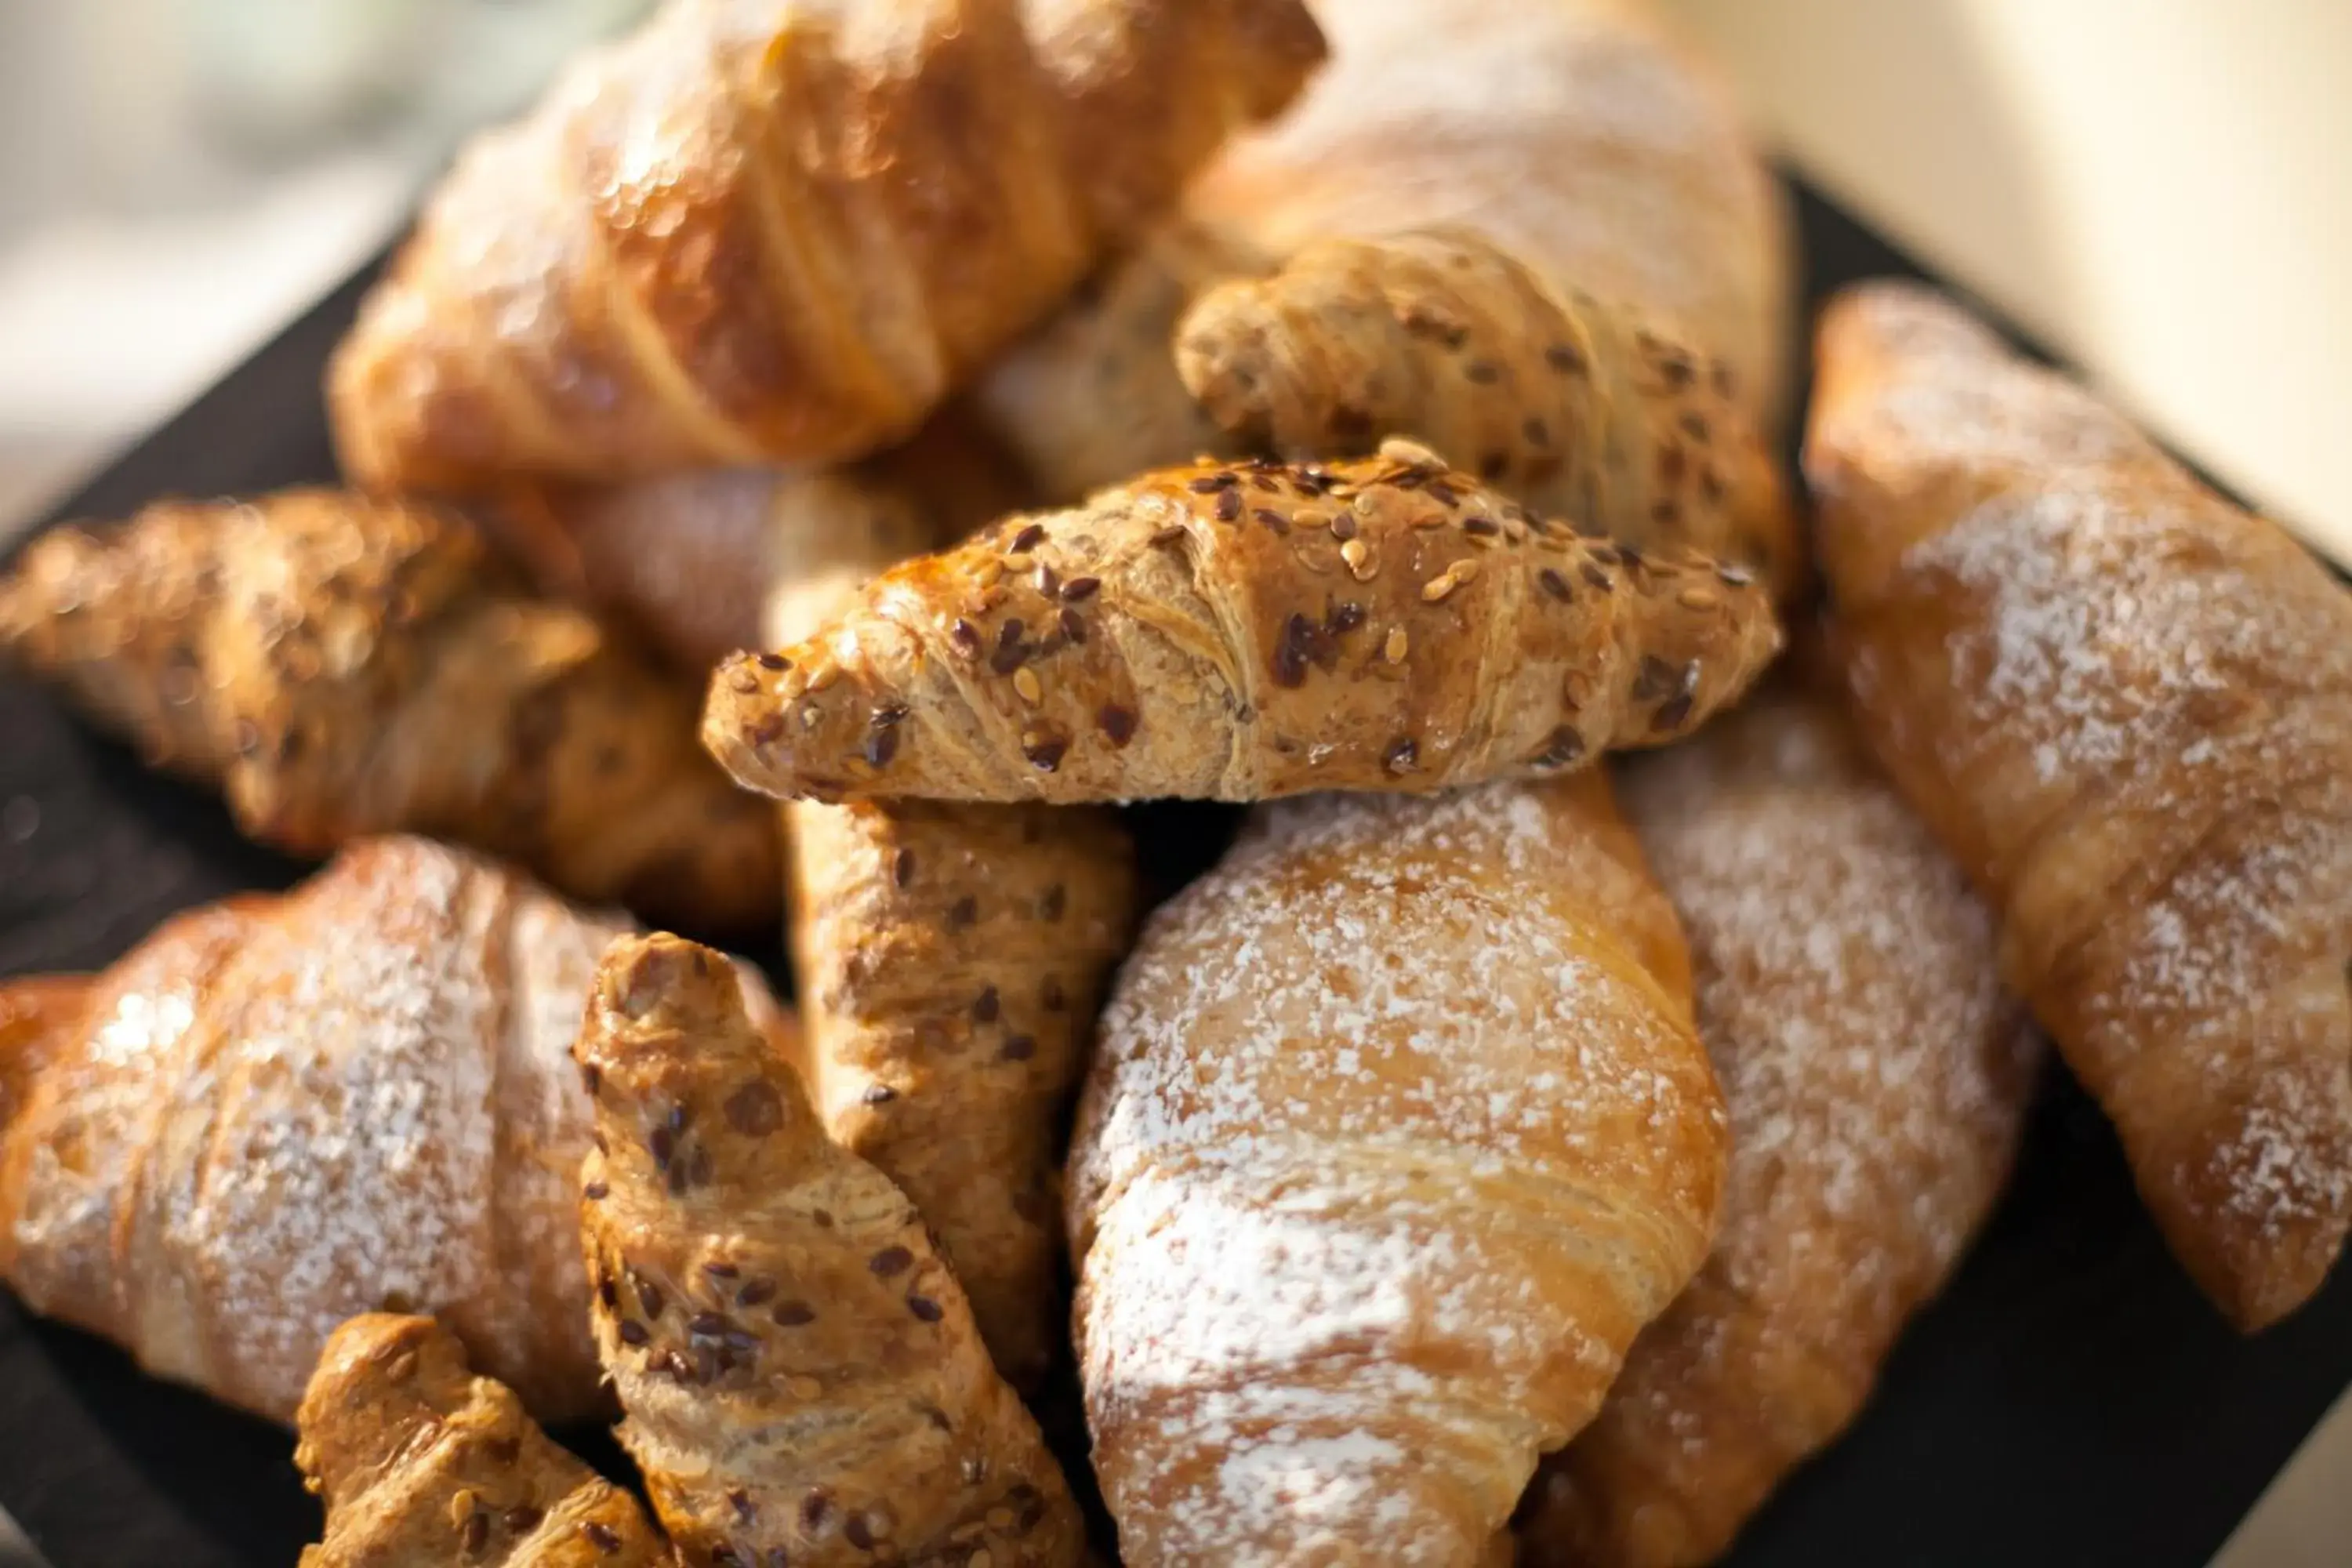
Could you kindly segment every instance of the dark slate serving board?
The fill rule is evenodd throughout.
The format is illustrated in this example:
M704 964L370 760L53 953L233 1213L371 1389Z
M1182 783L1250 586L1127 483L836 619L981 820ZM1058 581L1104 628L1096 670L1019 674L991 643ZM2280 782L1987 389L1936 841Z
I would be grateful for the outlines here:
M2352 1268L2294 1319L2256 1341L2241 1340L2195 1295L2138 1207L2112 1136L2079 1091L2053 1070L2011 1192L1956 1284L1912 1329L1887 1370L1879 1396L1845 1441L1802 1473L1755 1523L1733 1560L1736 1568L2201 1568L2352 1376ZM0 1292L0 1502L59 1568L286 1568L316 1524L282 1433L140 1376L119 1352L74 1332L31 1321ZM25 685L0 680L0 973L103 965L170 911L243 887L287 885L301 868L239 841L213 801L142 773L125 751L95 738ZM354 278L60 510L60 515L119 514L163 494L248 491L332 474L317 392L322 363L367 279ZM1812 192L1798 189L1811 301L1860 277L1921 269ZM1152 813L1144 836L1163 884L1214 852L1225 818L1181 808Z

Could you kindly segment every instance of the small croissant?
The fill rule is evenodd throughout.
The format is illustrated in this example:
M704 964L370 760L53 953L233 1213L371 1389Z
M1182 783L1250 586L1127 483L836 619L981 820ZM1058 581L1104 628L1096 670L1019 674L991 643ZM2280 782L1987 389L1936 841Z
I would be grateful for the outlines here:
M801 1082L751 1026L723 956L673 937L624 938L607 950L574 1052L595 1103L599 1145L584 1161L582 1218L598 1348L627 1415L620 1436L644 1473L658 1516L693 1568L787 1563L797 1568L899 1562L1073 1568L1084 1555L1083 1525L1062 1475L1024 1407L992 1366L962 1291L908 1198L878 1170L830 1142Z
M405 830L461 842L524 864L568 894L709 929L742 930L775 917L781 854L772 812L732 787L696 748L691 699L638 651L577 610L528 595L498 565L479 534L449 512L326 489L296 489L247 503L161 503L114 529L64 526L34 542L0 585L0 654L57 681L100 722L133 739L154 763L221 787L245 832L291 853L320 857L363 835Z
M783 653L741 654L715 672L705 718L705 744L744 785L785 797L901 796L1068 803L1166 796L1246 801L1329 789L1417 792L1578 766L1609 749L1670 742L1739 695L1780 645L1768 595L1746 569L1687 552L1655 553L1590 538L1520 507L1408 442L1391 442L1377 458L1330 465L1201 465L1150 475L1070 511L1013 518L952 552L912 562L869 583L848 611Z
M1307 246L1269 279L1230 281L1204 294L1177 327L1176 361L1188 389L1223 429L1289 458L1369 452L1384 435L1412 436L1545 515L1569 518L1644 549L1682 543L1757 567L1786 588L1801 575L1801 549L1783 482L1727 365L1632 312L1577 289L1558 292L1511 253L1470 229L1433 228L1380 240L1331 240Z
M371 1313L347 1321L330 1339L300 1406L296 1463L327 1508L323 1541L304 1550L299 1568L438 1568L459 1562L491 1568L662 1568L675 1560L635 1500L549 1439L509 1389L489 1378L471 1376L459 1341L428 1318Z

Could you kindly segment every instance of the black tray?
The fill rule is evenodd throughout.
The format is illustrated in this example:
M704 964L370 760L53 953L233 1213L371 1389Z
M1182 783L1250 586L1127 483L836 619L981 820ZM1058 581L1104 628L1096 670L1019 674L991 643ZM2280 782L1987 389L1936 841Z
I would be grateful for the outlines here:
M2256 1341L2239 1338L2195 1294L2143 1215L2107 1126L2063 1073L2052 1072L2011 1192L1953 1289L1914 1326L1887 1369L1880 1394L1846 1440L1797 1478L1755 1523L1733 1560L1737 1568L2201 1568L2352 1376L2352 1269L2296 1316ZM317 1520L291 1467L288 1435L141 1376L119 1352L75 1332L31 1320L0 1292L0 1500L59 1568L286 1568ZM239 841L217 804L145 773L25 684L0 681L0 973L101 966L172 910L246 887L287 885L302 868ZM58 510L61 515L120 514L163 493L222 494L331 477L317 389L322 363L367 281L356 277ZM1855 278L1921 269L1811 191L1797 189L1812 301ZM1154 818L1151 847L1172 867L1199 858L1206 820L1178 812Z

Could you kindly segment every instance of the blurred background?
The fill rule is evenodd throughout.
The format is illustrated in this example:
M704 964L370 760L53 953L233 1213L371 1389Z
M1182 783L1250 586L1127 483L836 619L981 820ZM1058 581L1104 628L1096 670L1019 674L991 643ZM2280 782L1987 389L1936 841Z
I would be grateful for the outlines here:
M1829 191L2078 360L2170 441L2348 563L2352 557L2352 0L1663 0L1726 58L1768 137ZM385 241L466 129L521 105L567 54L650 9L650 0L0 0L0 538L194 394ZM2352 1407L2314 1441L2223 1560L2230 1568L2352 1562Z

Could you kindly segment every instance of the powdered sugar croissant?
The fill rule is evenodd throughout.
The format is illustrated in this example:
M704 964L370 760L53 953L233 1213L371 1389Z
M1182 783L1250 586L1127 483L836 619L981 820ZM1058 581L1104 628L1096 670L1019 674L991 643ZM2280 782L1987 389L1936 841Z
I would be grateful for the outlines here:
M521 471L612 479L708 465L838 461L898 440L991 353L1050 308L1104 248L1136 232L1231 132L1280 109L1323 52L1302 0L783 0L751 5L669 0L640 31L575 63L529 119L480 138L462 155L332 362L328 384L338 447L352 476L378 489L471 489Z
M2054 374L2024 363L1953 305L1917 287L1885 284L1852 292L1825 317L1806 459L1846 679L1871 744L1901 789L2000 912L2003 969L2116 1124L2144 1197L2189 1271L2237 1324L2256 1330L2307 1300L2335 1263L2352 1219L2352 1002L2345 974L2352 910L2352 598L2282 530L2216 497L2111 410Z
M911 563L870 583L849 611L783 653L740 656L715 673L703 730L710 751L744 784L782 795L1081 802L1161 796L1249 800L1332 788L1414 792L1576 766L1612 748L1669 742L1738 695L1780 646L1768 595L1743 570L1685 552L1654 553L1591 539L1527 511L1407 443L1393 443L1377 458L1328 466L1210 465L1150 475L1073 511L1014 518L952 552Z
M1690 1018L1688 958L1599 772L1428 797L1328 795L1264 808L1229 858L1154 916L1108 1008L1071 1153L1070 1226L1081 1277L1075 1319L1096 1464L1130 1568L1198 1563L1474 1565L1509 1554L1499 1536L1538 1458L1591 1419L1635 1333L1674 1297L1706 1254L1726 1151L1721 1100Z

